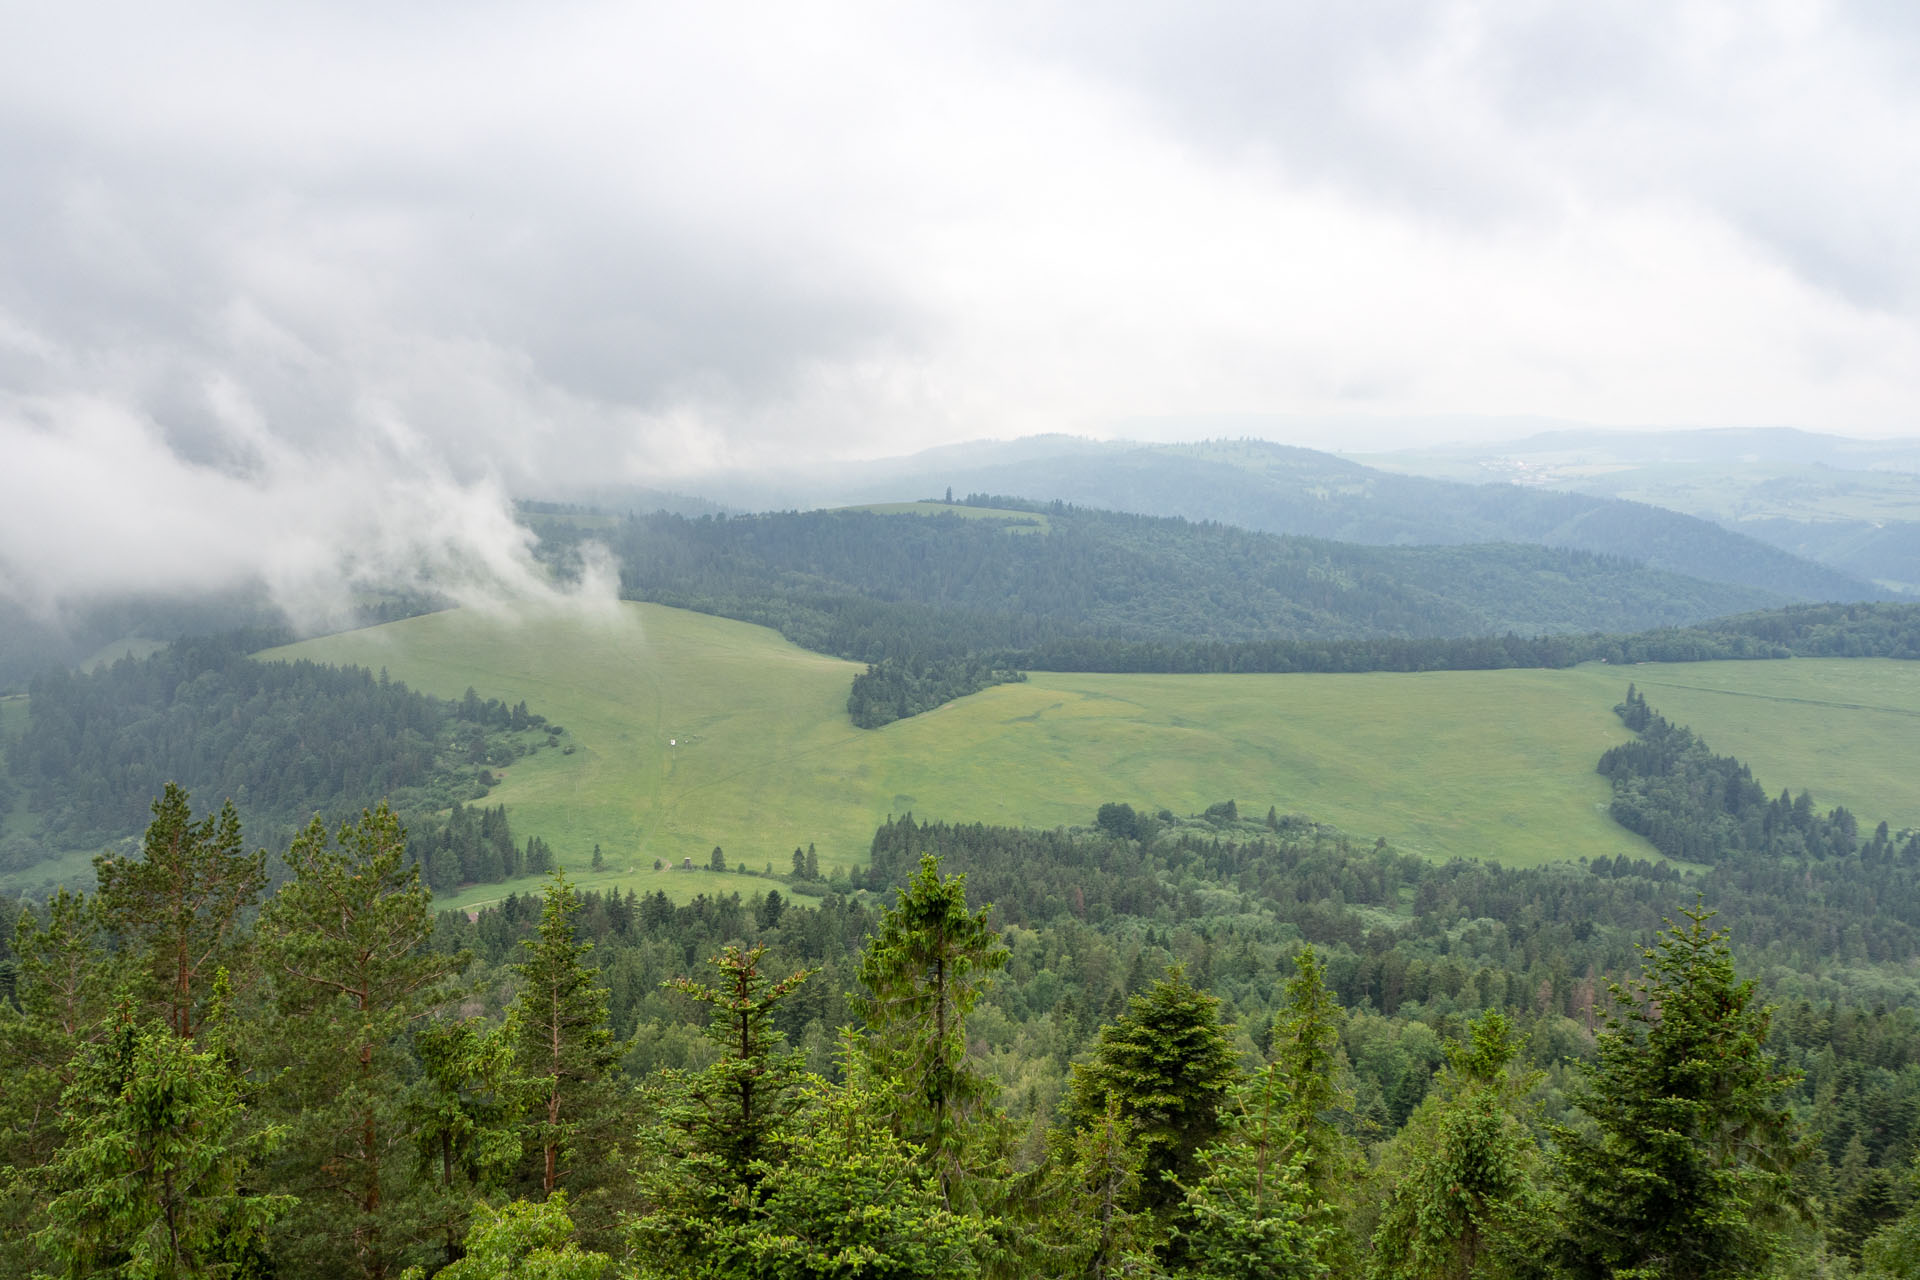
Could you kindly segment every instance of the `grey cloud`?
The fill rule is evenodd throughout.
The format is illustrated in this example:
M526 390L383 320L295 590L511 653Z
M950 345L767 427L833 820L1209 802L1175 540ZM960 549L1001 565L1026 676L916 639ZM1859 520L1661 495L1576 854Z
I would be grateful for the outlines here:
M1385 414L1532 412L1615 418L1577 396L1668 376L1688 407L1756 393L1687 382L1616 339L1638 314L1663 319L1665 275L1713 264L1691 287L1702 326L1747 322L1751 245L1836 306L1804 336L1801 295L1776 297L1728 366L1782 366L1767 323L1811 357L1799 404L1824 404L1825 381L1858 381L1836 410L1858 418L1907 399L1920 272L1911 224L1914 27L1907 6L1814 8L1803 32L1707 5L1203 3L786 9L574 4L43 7L0 53L0 434L26 514L0 528L0 591L41 604L153 582L188 588L270 580L291 600L428 561L441 573L527 592L531 569L504 494L583 485L664 485L701 466L894 451L1011 429L1083 429L1126 416L1323 413L1350 401ZM1586 331L1545 313L1606 300L1623 261L1645 275ZM1552 242L1610 231L1587 278ZM1799 114L1774 99L1775 82L1809 104Z

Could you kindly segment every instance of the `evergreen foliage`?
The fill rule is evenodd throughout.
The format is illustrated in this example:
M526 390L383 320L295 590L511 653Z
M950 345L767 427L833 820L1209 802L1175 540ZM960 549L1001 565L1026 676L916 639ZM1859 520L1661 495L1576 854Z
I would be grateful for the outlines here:
M1202 1175L1186 1192L1186 1224L1179 1229L1192 1274L1202 1280L1315 1280L1333 1273L1325 1259L1341 1250L1330 1237L1335 1228L1323 1202L1310 1184L1309 1146L1300 1141L1297 1099L1292 1096L1283 1064L1277 1060L1236 1088L1233 1099L1220 1110L1220 1137L1197 1153Z
M230 802L197 823L193 822L187 792L170 782L154 804L139 860L97 857L98 905L105 925L139 964L142 993L177 1037L192 1038L214 971L230 968L238 972L242 962L241 916L254 907L267 882L265 850L247 856L242 849L239 818Z
M294 878L277 892L262 913L262 929L276 982L282 1031L277 1046L287 1063L285 1086L274 1091L292 1130L281 1175L302 1199L282 1238L289 1257L303 1266L379 1280L397 1271L418 1206L408 1202L407 1162L396 1157L412 1137L403 1092L402 1034L444 995L444 984L464 970L469 957L428 949L433 926L429 892L407 859L402 828L385 805L342 827L332 840L317 818L286 854Z
M434 1273L436 1280L603 1280L613 1268L612 1258L583 1249L571 1238L575 1229L566 1209L566 1193L558 1190L544 1202L514 1201L498 1209L482 1208L465 1240L460 1259ZM404 1273L404 1280L428 1280L425 1268L415 1267Z
M1737 980L1725 933L1707 927L1713 913L1696 907L1645 951L1641 976L1610 988L1614 1003L1598 1045L1598 1059L1578 1100L1592 1125L1556 1129L1560 1237L1554 1249L1559 1265L1571 1277L1748 1277L1766 1273L1780 1246L1778 1222L1790 1195L1790 1172L1807 1148L1780 1096L1795 1078L1777 1071L1764 1048L1771 1010L1757 1002L1752 981Z
M609 1026L606 989L586 960L593 944L575 938L578 897L563 873L555 871L549 879L536 938L522 943L527 958L513 967L521 985L513 1009L513 1025L518 1037L515 1053L520 1069L539 1080L533 1131L539 1193L548 1197L567 1179L577 1206L584 1202L583 1179L590 1186L606 1181L606 1165L618 1166L618 1142L611 1141L618 1101L612 1090L615 1067L626 1047L617 1042ZM591 1165L582 1170L582 1147L594 1153Z
M407 1122L412 1127L417 1151L414 1180L425 1189L423 1217L441 1238L445 1264L462 1258L474 1203L485 1202L506 1184L523 1152L521 1122L541 1081L530 1081L518 1073L513 1050L514 1021L490 1024L480 1018L429 1021L415 1033L413 1046L420 1077L408 1103Z
M231 1072L223 1044L223 995L213 997L197 1047L167 1025L139 1023L124 1005L110 1034L82 1055L63 1103L72 1115L71 1132L47 1174L55 1194L37 1240L64 1274L75 1279L98 1277L167 1280L261 1274L264 1267L266 1231L293 1204L289 1196L251 1193L247 1188L250 1164L281 1137L278 1128L248 1130L240 1085Z
M1308 946L1294 958L1295 975L1285 984L1287 1009L1276 1025L1270 1077L1277 1073L1284 1086L1284 1102L1277 1106L1273 1083L1263 1085L1260 1117L1262 1143L1270 1132L1284 1140L1279 1151L1290 1157L1302 1190L1299 1209L1305 1239L1311 1243L1312 1257L1326 1270L1344 1274L1353 1268L1354 1246L1347 1233L1344 1210L1356 1200L1366 1172L1364 1157L1339 1123L1343 1115L1350 1116L1353 1096L1341 1088L1341 1035L1346 1019L1325 979L1325 967Z
M895 1082L898 1124L905 1140L925 1150L944 1203L951 1207L967 1170L963 1152L982 1107L992 1096L991 1080L969 1059L966 1018L1009 954L988 922L989 908L968 912L965 875L942 877L938 860L928 855L883 917L861 960L859 978L865 993L854 1002L867 1027L869 1056L875 1078Z
M1470 1025L1467 1042L1453 1046L1435 1088L1395 1140L1400 1169L1373 1237L1367 1272L1370 1280L1497 1280L1528 1275L1540 1207L1534 1176L1539 1160L1537 1147L1520 1114L1525 1094L1537 1083L1538 1075L1515 1069L1520 1046L1509 1021L1498 1011L1488 1011Z
M1145 991L1132 997L1123 1016L1101 1028L1092 1060L1075 1064L1068 1115L1081 1128L1100 1121L1112 1100L1125 1120L1137 1127L1143 1158L1140 1204L1164 1213L1179 1201L1178 1181L1195 1179L1197 1152L1219 1134L1218 1111L1240 1074L1227 1028L1220 1021L1218 999L1196 988L1177 964Z

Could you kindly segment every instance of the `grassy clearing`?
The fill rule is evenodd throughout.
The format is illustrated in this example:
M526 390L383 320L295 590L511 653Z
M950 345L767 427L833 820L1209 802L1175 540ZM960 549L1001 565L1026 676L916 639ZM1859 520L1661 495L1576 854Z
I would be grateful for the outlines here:
M1851 803L1821 748L1744 739L1732 729L1740 717L1791 715L1805 741L1862 739L1864 752L1893 752L1920 719L1870 710L1890 700L1813 695L1844 676L1872 685L1911 674L1898 664L1798 662L1503 672L1272 676L1034 675L872 732L851 728L843 708L854 665L797 649L760 627L655 606L625 605L615 620L511 623L453 611L307 642L281 652L381 668L430 692L520 698L569 729L576 753L541 752L514 765L489 800L509 804L519 831L546 836L568 868L584 874L598 842L609 866L589 882L690 893L761 885L749 877L651 869L654 858L703 866L717 843L732 863L785 871L795 844L817 843L823 867L858 865L875 824L889 813L1046 826L1087 821L1098 804L1111 798L1188 813L1228 797L1256 815L1271 805L1436 858L1473 855L1522 865L1596 854L1645 854L1648 847L1606 819L1607 786L1592 770L1599 753L1628 736L1610 711L1632 677L1660 707L1697 725L1719 749L1750 754L1764 782L1791 776L1826 801ZM1884 768L1863 784L1905 792L1913 809L1913 785ZM1714 681L1730 689L1809 699L1784 703L1714 691ZM1670 698L1662 682L1682 679L1708 690ZM464 906L502 893L491 887L458 900ZM1896 807L1893 796L1861 812Z
M1011 521L1009 532L1051 532L1050 519L1044 514L1017 510L988 508L932 501L904 502L868 504L841 509L871 512L884 515L915 514L931 516L952 515L964 519Z
M1650 850L1606 818L1607 784L1592 771L1600 752L1628 736L1610 710L1635 680L1658 709L1748 762L1765 787L1809 788L1821 805L1845 804L1865 821L1920 826L1920 663L1850 660L1581 667L1574 670L1294 676L1034 675L872 732L852 728L843 707L855 665L798 649L764 628L657 606L624 604L612 615L512 621L452 611L309 641L267 654L363 664L445 697L478 692L529 705L566 727L575 752L540 751L507 769L488 801L508 804L519 832L548 838L568 871L589 887L753 895L769 881L704 869L716 844L732 866L785 873L794 846L816 843L823 869L861 864L874 826L888 814L1045 826L1086 822L1107 799L1188 813L1229 797L1255 817L1270 805L1432 857L1490 857L1516 865ZM14 730L26 713L24 698L0 699L0 735ZM531 883L478 888L450 901L469 908ZM86 876L80 854L72 868L34 867L35 883L60 869ZM607 866L589 870L596 842Z
M1844 805L1866 824L1887 820L1897 829L1920 825L1920 663L1885 659L1798 659L1781 662L1649 664L1622 669L1591 665L1563 675L1593 684L1596 692L1618 702L1629 679L1639 684L1652 706L1671 720L1694 727L1717 753L1734 755L1751 767L1757 780L1775 794L1784 787L1809 790L1820 806Z

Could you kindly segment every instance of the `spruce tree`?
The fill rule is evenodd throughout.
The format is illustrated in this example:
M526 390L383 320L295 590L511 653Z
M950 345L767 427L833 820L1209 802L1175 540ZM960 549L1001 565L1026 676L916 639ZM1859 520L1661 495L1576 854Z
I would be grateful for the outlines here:
M860 958L859 977L865 992L853 1001L867 1026L869 1054L875 1078L897 1083L897 1113L905 1139L924 1150L949 1208L965 1172L968 1133L993 1093L990 1080L969 1058L965 1027L967 1015L1009 955L988 920L990 907L969 913L963 875L941 877L938 858L928 855L887 912Z
M1513 1066L1520 1045L1504 1015L1492 1010L1470 1025L1468 1043L1453 1046L1438 1083L1396 1138L1387 1163L1399 1166L1374 1235L1367 1273L1371 1280L1495 1280L1527 1274L1528 1244L1540 1209L1533 1181L1539 1153L1519 1113L1523 1098L1540 1077Z
M1346 1215L1367 1169L1357 1143L1341 1128L1340 1117L1351 1110L1354 1098L1339 1083L1342 1065L1340 1038L1346 1019L1325 979L1325 969L1309 946L1295 956L1295 974L1285 985L1288 1008L1278 1021L1273 1039L1273 1060L1285 1083L1286 1097L1284 1112L1289 1152L1298 1156L1300 1172L1309 1195L1315 1246L1319 1260L1338 1274L1351 1271L1354 1249L1346 1228Z
M279 1045L288 1062L287 1086L274 1092L291 1119L292 1138L280 1171L302 1201L282 1238L287 1256L310 1269L379 1280L395 1272L420 1206L406 1204L409 1167L393 1155L412 1136L404 1090L402 1034L443 1000L447 981L464 970L470 957L428 949L434 925L429 893L405 855L404 831L384 804L354 824L344 824L332 841L317 817L286 854L293 878L266 904L260 926L276 983L281 1017Z
M86 1051L64 1101L73 1115L72 1132L48 1173L59 1188L37 1240L68 1277L154 1277L160 1280L259 1274L265 1261L266 1231L293 1204L289 1196L252 1194L244 1188L252 1158L279 1139L278 1129L246 1128L240 1087L229 1066L223 1016L224 973L211 981L200 1043L185 1042L169 1024L139 1025L128 1006L107 1038Z
M1179 1202L1180 1192L1169 1176L1193 1180L1196 1152L1219 1133L1218 1111L1239 1075L1234 1049L1219 1015L1219 1000L1194 988L1177 964L1143 993L1132 996L1122 1017L1101 1028L1092 1060L1074 1066L1069 1099L1069 1117L1078 1128L1096 1123L1113 1098L1122 1116L1137 1127L1144 1158L1138 1202L1161 1212Z
M491 1025L479 1018L431 1021L416 1031L413 1044L420 1076L408 1103L408 1119L416 1136L416 1183L434 1189L423 1196L429 1229L440 1235L445 1263L460 1259L474 1202L487 1200L504 1185L523 1152L519 1125L538 1085L515 1070L513 1020Z
M666 984L709 1008L711 1015L705 1034L721 1055L709 1068L684 1080L684 1096L669 1103L664 1116L684 1141L686 1152L710 1161L712 1178L720 1185L740 1188L749 1198L765 1163L777 1160L788 1132L802 1078L801 1056L785 1047L785 1037L774 1025L775 1010L816 971L803 969L775 981L760 968L767 948L729 946L711 961L718 978L713 987L685 977Z
M1220 1110L1220 1138L1196 1153L1202 1176L1186 1190L1184 1219L1178 1229L1177 1248L1196 1280L1316 1280L1334 1273L1324 1260L1333 1250L1330 1240L1337 1228L1308 1179L1309 1147L1302 1142L1283 1064L1277 1060L1235 1090L1231 1102Z
M618 1101L617 1065L626 1047L614 1038L609 1022L607 989L586 961L593 945L575 938L578 897L563 871L550 876L536 937L522 942L527 958L513 966L521 985L511 1013L517 1032L516 1055L521 1071L540 1080L532 1133L537 1167L533 1174L542 1196L550 1195L565 1181L572 1187L577 1216L590 1205L589 1192L611 1180L619 1163L611 1137ZM608 1216L592 1203L590 1215L596 1223ZM594 1153L591 1163L576 1159L584 1150Z
M889 1116L894 1091L870 1077L865 1048L849 1035L842 1040L839 1062L844 1086L800 1075L769 1029L758 1057L772 1076L790 1082L777 1142L759 1142L750 1185L729 1171L742 1149L717 1129L704 1136L684 1127L701 1101L686 1095L668 1108L670 1122L651 1131L673 1143L642 1168L650 1212L633 1220L632 1244L639 1280L801 1280L816 1277L886 1277L890 1280L965 1280L976 1275L986 1226L979 1218L946 1209L934 1181L894 1133ZM707 1098L722 1097L744 1077L740 1059L731 1066L695 1077L720 1087ZM773 987L762 976L752 983L754 1008L762 1010ZM751 952L732 957L731 972L738 976ZM717 1017L716 1022L739 1030L741 1022Z
M243 852L239 819L230 801L197 823L192 820L188 794L171 781L151 807L153 819L145 833L140 860L96 857L102 920L140 964L141 990L178 1037L193 1037L198 1007L205 1002L212 974L221 967L238 974L242 945L238 930L242 915L254 906L267 882L264 849L250 855Z
M1696 907L1644 952L1640 976L1610 989L1615 999L1579 1104L1592 1120L1592 1128L1556 1128L1559 1238L1554 1251L1567 1276L1597 1278L1631 1274L1651 1280L1712 1280L1763 1274L1779 1252L1778 1221L1788 1199L1791 1169L1807 1148L1779 1097L1798 1077L1777 1071L1764 1048L1771 1010L1756 1001L1752 980L1738 981L1724 931L1709 930L1712 912Z

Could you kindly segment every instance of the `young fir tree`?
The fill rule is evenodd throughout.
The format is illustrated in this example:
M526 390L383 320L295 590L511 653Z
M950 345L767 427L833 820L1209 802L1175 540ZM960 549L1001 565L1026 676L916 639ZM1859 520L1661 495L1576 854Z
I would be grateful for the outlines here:
M1074 1066L1068 1109L1072 1124L1083 1128L1098 1121L1112 1098L1124 1118L1137 1127L1143 1160L1138 1204L1163 1213L1179 1202L1180 1192L1168 1175L1191 1180L1197 1151L1218 1134L1218 1110L1240 1074L1227 1028L1219 1020L1219 1000L1191 985L1178 965L1144 992L1132 997L1120 1019L1101 1028L1092 1060Z
M261 1274L268 1226L291 1207L291 1197L248 1193L244 1179L253 1157L279 1139L278 1129L246 1129L241 1090L229 1064L224 1032L224 976L211 978L199 1042L183 1040L171 1025L138 1025L127 1007L109 1036L84 1054L65 1102L73 1114L72 1133L48 1172L60 1190L50 1204L38 1241L67 1277L179 1278Z
M942 878L937 858L927 854L862 953L858 975L866 993L853 1000L866 1025L869 1056L874 1078L895 1081L899 1091L895 1110L904 1138L924 1151L945 1203L951 1208L967 1172L967 1147L976 1121L992 1095L992 1083L969 1059L965 1027L966 1016L1009 956L988 920L990 907L969 913L963 875Z
M772 980L760 968L766 949L729 946L711 961L718 978L712 987L685 977L667 983L712 1010L706 1034L720 1056L700 1072L661 1071L645 1093L649 1122L641 1128L640 1191L649 1211L632 1221L633 1240L640 1255L656 1258L661 1276L724 1274L711 1268L740 1246L742 1225L762 1216L760 1184L790 1158L803 1079L801 1055L788 1049L774 1022L775 1011L813 971Z
M1284 1065L1278 1059L1236 1090L1230 1103L1221 1109L1219 1139L1196 1154L1203 1175L1186 1191L1184 1221L1178 1229L1180 1250L1196 1280L1315 1280L1333 1273L1324 1259L1333 1251L1329 1240L1337 1228L1309 1181L1310 1145L1301 1141L1295 1097L1289 1089Z
M1791 1169L1807 1148L1779 1097L1798 1077L1776 1071L1764 1048L1771 1010L1755 1001L1753 982L1737 980L1724 932L1708 930L1709 910L1684 910L1685 926L1671 926L1644 955L1641 976L1611 989L1614 999L1579 1106L1592 1118L1592 1128L1557 1128L1557 1262L1567 1276L1600 1278L1630 1274L1650 1280L1713 1280L1764 1274L1778 1251L1777 1225L1789 1193Z
M1278 1020L1273 1039L1273 1060L1286 1085L1285 1113L1289 1153L1297 1156L1308 1195L1317 1256L1330 1270L1346 1275L1353 1266L1354 1247L1346 1227L1347 1212L1356 1197L1367 1167L1356 1142L1340 1127L1339 1116L1352 1110L1353 1098L1338 1083L1342 1066L1340 1039L1346 1017L1326 983L1324 967L1309 946L1295 956L1295 974L1285 985L1288 1009Z
M145 832L140 860L96 857L99 886L98 900L103 922L138 963L142 993L178 1037L194 1036L197 1008L205 1002L212 973L220 968L241 972L239 925L242 915L254 906L267 882L264 849L250 855L243 852L239 819L230 801L197 823L192 820L188 794L173 783L166 783L162 797L152 803L153 820Z
M548 880L537 936L522 943L527 958L513 967L521 983L511 1014L517 1030L516 1058L522 1071L541 1080L533 1107L534 1173L541 1196L550 1195L565 1181L571 1187L577 1217L586 1217L596 1238L612 1227L612 1211L599 1193L618 1177L621 1167L616 1134L621 1089L615 1071L627 1047L614 1039L609 1023L608 992L586 960L593 945L576 940L574 922L579 909L578 897L562 871Z
M1540 1154L1519 1113L1523 1098L1540 1077L1514 1067L1520 1044L1504 1015L1492 1010L1470 1025L1468 1043L1453 1046L1439 1080L1395 1140L1389 1163L1400 1166L1374 1235L1367 1273L1369 1280L1495 1280L1527 1274L1527 1245L1540 1211L1533 1180Z
M970 1280L980 1274L977 1257L985 1235L982 1220L946 1209L935 1185L896 1136L888 1119L893 1088L869 1078L864 1047L849 1035L843 1039L839 1058L844 1087L808 1076L795 1099L796 1112L779 1151L765 1160L749 1201L707 1199L708 1209L701 1213L682 1184L661 1187L694 1215L654 1214L636 1221L634 1256L639 1280L800 1280L871 1277L893 1280Z
M404 1032L444 998L446 981L463 971L470 957L427 949L434 925L430 899L416 866L407 863L403 830L386 805L343 827L332 842L317 818L286 854L293 878L269 901L259 927L276 981L282 1022L279 1047L288 1062L287 1086L274 1092L292 1120L292 1139L279 1171L302 1202L280 1236L288 1259L313 1272L383 1279L394 1272L418 1219L419 1204L408 1204L410 1163L393 1158L412 1137L404 1092Z

